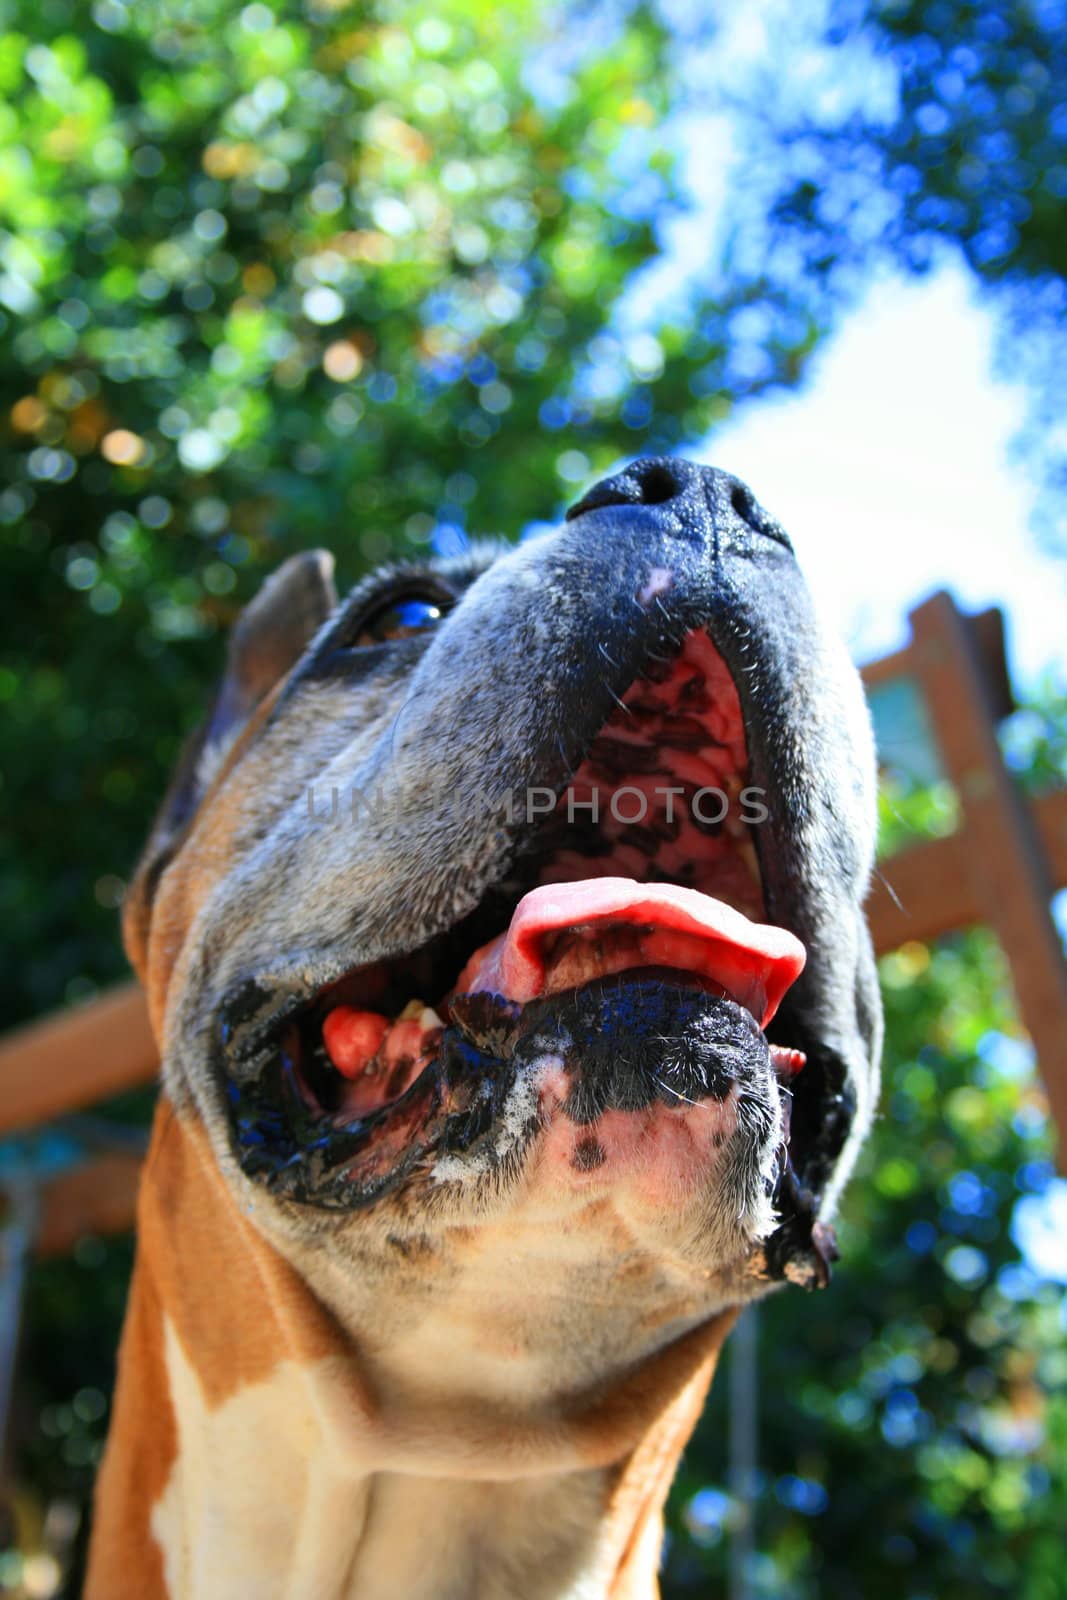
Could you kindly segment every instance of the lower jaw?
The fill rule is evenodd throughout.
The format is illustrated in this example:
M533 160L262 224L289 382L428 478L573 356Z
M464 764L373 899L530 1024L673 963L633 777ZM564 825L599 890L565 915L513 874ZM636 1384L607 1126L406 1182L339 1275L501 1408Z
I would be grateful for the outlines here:
M246 1174L282 1198L330 1210L361 1211L408 1182L507 1181L518 1176L525 1162L538 1161L572 1185L601 1186L638 1171L650 1189L668 1195L706 1179L717 1152L734 1130L733 1089L747 1090L748 1118L764 1119L750 1131L750 1144L776 1136L769 1046L750 1015L732 1000L651 972L636 979L609 979L517 1009L478 995L457 1008L457 1024L445 1028L435 1058L401 1098L363 1119L343 1121L308 1104L294 1063L282 1052L254 1082L230 1086L231 1124L238 1159Z

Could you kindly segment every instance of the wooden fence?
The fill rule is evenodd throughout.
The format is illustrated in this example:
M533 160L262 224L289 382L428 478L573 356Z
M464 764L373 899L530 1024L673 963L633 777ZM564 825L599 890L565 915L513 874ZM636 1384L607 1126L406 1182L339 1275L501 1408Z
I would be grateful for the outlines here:
M983 922L997 934L1009 962L1021 1019L1034 1044L1063 1149L1067 1147L1067 965L1049 906L1054 890L1067 885L1067 788L1061 787L1028 802L1012 779L1001 754L995 726L1012 707L1000 612L962 615L949 595L939 592L911 613L911 641L903 650L869 665L862 674L873 697L888 684L910 682L920 695L941 768L959 796L960 823L951 836L915 844L882 861L867 909L878 953ZM38 1127L153 1079L159 1065L141 992L132 982L93 1000L18 1030L0 1041L0 1136ZM42 1186L36 1231L36 1249L45 1253L65 1250L83 1234L121 1230L131 1225L140 1157L128 1148L99 1153Z

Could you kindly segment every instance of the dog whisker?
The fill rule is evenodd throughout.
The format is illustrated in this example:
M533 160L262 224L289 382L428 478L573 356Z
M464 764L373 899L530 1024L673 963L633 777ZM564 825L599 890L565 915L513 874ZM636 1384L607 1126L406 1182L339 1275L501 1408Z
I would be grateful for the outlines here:
M693 1100L668 1084L664 1080L659 1074L652 1074L657 1085L680 1101L692 1107L706 1112L709 1108L706 1102L697 1101Z

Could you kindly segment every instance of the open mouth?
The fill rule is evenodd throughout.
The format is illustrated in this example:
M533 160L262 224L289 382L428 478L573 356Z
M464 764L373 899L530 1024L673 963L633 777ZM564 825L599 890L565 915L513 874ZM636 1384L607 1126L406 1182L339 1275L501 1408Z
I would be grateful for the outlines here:
M411 1000L396 1019L346 1003L329 1005L322 1022L322 1046L328 1065L317 1081L346 1117L365 1117L400 1099L435 1058L447 1018L471 1035L485 1030L485 1019L496 1015L499 1027L516 1021L528 1005L578 991L595 982L624 975L632 984L648 974L742 1006L761 1030L770 1021L783 994L803 968L804 947L787 931L751 922L723 902L693 889L619 878L600 877L538 887L522 897L505 932L473 953L439 1010ZM798 1052L771 1045L771 1061L789 1076L803 1064ZM343 1087L331 1076L330 1067L345 1082Z
M290 996L282 1011L253 985L223 1008L223 1065L237 1153L245 1171L285 1198L351 1212L419 1172L458 1172L463 1162L506 1179L546 1123L546 1106L515 1087L549 1060L566 1089L553 1111L587 1127L609 1111L663 1110L681 1118L736 1091L768 1117L777 1098L778 1154L773 1202L787 1224L812 1239L815 1203L797 1181L789 1144L789 1087L805 1062L800 1050L768 1041L765 1031L804 964L805 949L790 931L766 922L754 833L762 810L748 787L748 755L740 702L731 674L706 632L689 632L673 659L651 659L594 739L547 817L530 824L507 880L489 889L473 913L417 951L351 970L313 995Z

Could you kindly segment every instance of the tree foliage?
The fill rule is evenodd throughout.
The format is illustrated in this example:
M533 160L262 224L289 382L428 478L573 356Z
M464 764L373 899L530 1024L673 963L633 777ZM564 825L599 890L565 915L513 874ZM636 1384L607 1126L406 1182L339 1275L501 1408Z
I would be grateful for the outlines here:
M668 96L659 29L641 12L620 21L593 11L577 46L519 0L483 4L232 4L230 0L4 2L0 82L0 439L6 602L0 693L11 707L4 734L5 783L24 830L4 878L4 918L22 929L31 959L3 971L5 1016L37 1012L117 971L111 917L133 849L185 729L203 702L218 653L210 642L268 569L295 546L324 541L338 550L343 580L389 555L461 543L466 528L509 533L556 514L592 472L621 455L699 435L729 403L721 379L726 347L711 307L693 324L615 329L612 313L657 246L654 222L672 207L669 159L656 131ZM787 339L775 346L772 367L794 359Z

